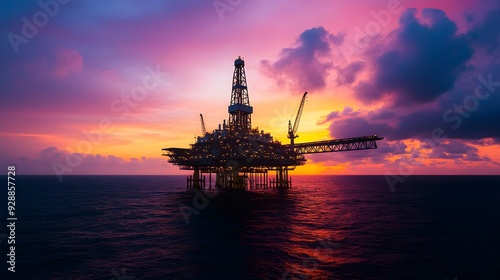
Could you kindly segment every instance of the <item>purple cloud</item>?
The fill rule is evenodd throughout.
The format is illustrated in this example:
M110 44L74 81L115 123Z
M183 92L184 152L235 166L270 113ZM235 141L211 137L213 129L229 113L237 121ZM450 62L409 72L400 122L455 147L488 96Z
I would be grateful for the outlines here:
M416 17L417 13L416 9L409 9L404 12L399 21L399 27L388 36L389 41L379 56L374 59L375 70L373 79L361 83L356 89L356 96L367 103L381 100L385 97L389 97L397 105L408 105L431 102L452 88L457 78L466 68L467 63L472 56L473 51L466 36L458 34L455 23L449 19L443 11L435 9L423 9L420 19ZM379 48L375 45L368 53Z
M329 70L332 68L332 64L325 59L330 53L330 45L337 45L343 43L344 34L333 35L320 26L306 30L300 34L297 40L297 46L293 48L283 48L280 54L280 59L273 63L268 60L261 60L261 69L264 74L274 79L279 85L286 85L294 91L301 92L310 90L322 89L327 85L325 80Z
M468 35L474 44L480 47L485 49L489 54L496 52L500 44L500 9L496 9L488 12L484 19L480 22L474 21L472 23L473 26L471 30L469 30Z
M340 86L341 85L350 85L354 83L358 74L365 68L365 63L361 61L356 61L351 63L345 67L341 68L337 68L337 73L336 84Z
M500 91L500 51L496 47L485 58L477 50L493 44L500 35L500 29L493 26L495 10L488 13L483 20L477 19L471 30L458 35L455 24L442 11L431 9L424 10L420 19L416 19L416 10L410 9L401 16L399 27L391 33L389 42L384 51L378 52L380 45L374 45L366 52L379 55L369 60L375 67L375 72L371 78L361 82L355 86L356 97L368 102L381 99L392 98L393 103L386 103L374 112L356 111L357 115L344 116L336 111L332 112L337 118L330 118L330 136L337 138L350 137L359 135L376 134L383 136L388 140L399 140L412 139L423 140L431 138L434 131L442 131L444 138L474 140L491 138L498 143L500 139L500 95L496 94ZM325 118L322 123L329 122ZM490 36L485 39L480 36Z

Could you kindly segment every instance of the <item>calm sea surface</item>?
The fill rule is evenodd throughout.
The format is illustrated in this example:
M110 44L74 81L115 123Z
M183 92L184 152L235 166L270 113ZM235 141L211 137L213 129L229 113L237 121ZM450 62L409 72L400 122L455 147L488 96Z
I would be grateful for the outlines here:
M7 196L6 185L1 193L1 215L0 248L2 264L0 279L104 279L108 280L157 279L451 279L500 279L500 176L412 176L397 184L393 193L384 176L293 176L294 186L289 190L223 191L205 190L205 196L185 190L186 176L66 176L61 184L55 176L16 176L16 273L7 272Z

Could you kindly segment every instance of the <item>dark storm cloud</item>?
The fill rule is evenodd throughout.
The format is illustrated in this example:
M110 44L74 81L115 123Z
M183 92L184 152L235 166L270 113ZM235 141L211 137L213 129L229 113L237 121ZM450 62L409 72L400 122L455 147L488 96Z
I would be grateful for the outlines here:
M271 62L268 60L262 60L261 65L262 71L268 76L276 80L278 84L288 86L293 90L300 92L308 90L314 90L324 88L326 84L325 79L332 66L330 62L323 60L330 52L330 45L338 45L342 43L344 39L344 34L332 35L321 26L306 30L300 34L297 40L297 46L293 48L283 48L280 54L280 59L275 62Z
M469 36L473 43L478 46L486 49L487 52L491 54L496 51L500 44L500 9L496 9L488 12L486 16L482 22L473 22L473 27L468 33Z
M475 73L468 82L461 83L458 89L448 92L438 103L431 106L417 106L412 108L404 107L384 107L372 112L355 111L345 116L339 113L331 112L339 117L330 119L330 133L332 137L340 138L374 134L382 135L388 140L416 139L421 140L432 138L433 131L438 130L442 131L444 136L449 139L455 139L478 140L486 138L493 138L496 142L500 142L500 83L500 67L497 62L492 61L489 67L482 67L479 73Z
M453 139L471 141L478 141L491 138L493 142L500 143L500 51L495 47L500 36L500 29L496 24L498 10L490 11L483 20L476 19L470 30L462 35L456 34L456 26L441 10L423 10L421 19L415 18L415 10L409 10L400 18L400 26L389 36L393 39L379 55L371 59L376 71L371 79L359 82L356 88L357 96L365 101L377 100L391 91L394 103L387 103L373 112L357 111L359 115L344 116L337 111L337 118L330 118L330 133L332 137L339 138L373 134L384 136L389 141L410 139L425 140L432 139L433 133L441 134L449 140ZM465 158L471 160L475 157L473 152L460 153ZM367 52L376 53L380 49L380 45L370 47ZM488 50L486 58L478 50L482 48Z
M409 8L401 17L399 21L399 27L390 34L389 41L381 55L374 60L375 72L372 80L362 82L356 89L356 97L368 103L379 100L384 96L390 96L394 103L398 105L409 105L430 102L452 88L459 74L466 70L466 64L474 52L465 35L457 35L457 29L455 23L450 20L443 11L435 9L424 9L420 19L416 18L417 11Z

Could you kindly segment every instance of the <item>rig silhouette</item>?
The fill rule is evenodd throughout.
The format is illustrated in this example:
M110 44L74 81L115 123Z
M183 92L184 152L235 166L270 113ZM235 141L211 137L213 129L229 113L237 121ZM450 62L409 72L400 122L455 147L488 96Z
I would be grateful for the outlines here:
M224 121L211 133L206 131L203 115L200 115L203 136L197 138L190 148L164 148L162 155L169 157L168 161L183 170L193 170L193 174L187 177L187 188L206 188L206 179L204 174L208 174L209 181L207 186L212 187L212 174L215 174L215 186L221 188L244 189L252 189L273 187L280 188L291 188L292 182L288 174L288 170L294 170L297 166L305 164L306 160L304 154L376 149L377 145L376 141L384 139L375 135L360 137L301 143L294 143L294 139L298 137L297 131L307 95L307 91L304 93L296 115L294 123L290 120L288 124L288 132L287 136L290 140L290 144L282 144L274 139L270 134L252 127L251 120L253 109L250 105L243 59L239 56L234 62L235 69L233 75L231 99L228 109L229 117L228 122ZM269 178L269 171L275 171L275 178Z

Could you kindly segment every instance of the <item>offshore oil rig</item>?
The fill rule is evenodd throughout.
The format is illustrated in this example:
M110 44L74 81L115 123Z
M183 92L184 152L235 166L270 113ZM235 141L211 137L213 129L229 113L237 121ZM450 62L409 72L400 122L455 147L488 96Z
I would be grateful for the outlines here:
M243 59L239 56L234 62L234 69L230 104L228 108L229 118L227 124L225 119L213 132L207 132L202 113L200 117L203 136L197 137L195 143L189 148L163 148L163 156L169 157L168 161L183 170L192 170L193 174L187 177L187 188L206 188L206 178L204 174L208 174L208 187L212 189L212 174L215 174L215 186L220 188L241 189L253 189L273 187L278 188L291 188L292 182L288 174L288 170L294 170L297 166L305 164L306 160L304 154L376 149L377 145L376 141L384 139L375 135L369 136L302 143L294 143L294 139L298 137L297 131L307 95L307 91L304 93L296 115L294 123L289 119L287 136L290 140L290 144L284 144L274 139L270 134L256 128L252 128L251 119L253 108L250 104ZM271 171L275 171L275 177L268 178Z

